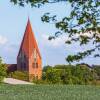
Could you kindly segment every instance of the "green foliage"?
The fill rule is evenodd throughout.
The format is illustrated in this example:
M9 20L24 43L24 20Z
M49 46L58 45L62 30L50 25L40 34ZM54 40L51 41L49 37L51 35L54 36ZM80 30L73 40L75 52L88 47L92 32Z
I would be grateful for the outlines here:
M12 72L10 76L13 78L21 80L28 81L28 73L27 72L15 71L16 72Z
M38 84L45 84L45 85L49 83L45 80L40 79L42 80L35 80L37 79L33 80L33 83Z
M91 84L94 80L95 82L97 75L96 71L93 70L95 69L90 69L88 65L83 64L83 65L81 64L79 65L74 66L72 65L57 65L53 67L50 67L50 69L47 65L47 69L45 65L46 70L47 71L43 72L43 77L42 79L49 84L81 84L79 85L85 84L83 85L87 84ZM99 74L99 71L98 72Z
M97 74L97 79L100 80L100 65L96 66L95 64L93 67L94 70Z
M52 66L46 65L48 66L44 66L43 68L43 72L45 72L49 69L52 69Z
M89 82L93 81L93 77L94 79L93 74L90 69L86 66L77 65L74 71L73 70L73 75L79 78L77 79L80 80L76 83L83 84L89 84Z
M15 4L17 4L23 7L26 5L24 4L29 4L33 7L34 6L35 7L39 7L44 4L49 2L47 1L49 0L9 0Z
M5 64L1 62L3 61L2 60L0 56L0 82L2 82L4 78L4 76L5 78L7 74L6 71L7 69Z
M53 69L48 69L46 72L46 80L50 83L56 84L57 82L59 85L60 81L60 74L59 70L54 69L52 68Z
M67 69L69 67L74 67L74 65L56 65L52 68L57 69Z

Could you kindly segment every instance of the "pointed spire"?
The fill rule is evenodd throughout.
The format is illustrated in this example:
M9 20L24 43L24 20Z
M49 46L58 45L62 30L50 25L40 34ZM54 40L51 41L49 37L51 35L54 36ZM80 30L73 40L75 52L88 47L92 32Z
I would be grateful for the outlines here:
M32 32L33 34L32 29L29 17L28 18L26 29L27 32Z
M20 48L18 55L19 57L20 52L23 51L29 59L30 55L31 56L34 50L34 48L35 48L40 58L41 58L41 57L38 47L34 34L32 30L32 29L29 17L28 16L28 20L26 28L22 42Z
M30 20L28 16L28 18L27 25L31 26Z

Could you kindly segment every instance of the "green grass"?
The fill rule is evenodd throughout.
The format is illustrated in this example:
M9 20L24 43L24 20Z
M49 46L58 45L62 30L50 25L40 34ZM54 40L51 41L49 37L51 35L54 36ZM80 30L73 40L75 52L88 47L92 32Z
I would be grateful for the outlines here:
M77 86L73 85L74 86L68 85L13 85L1 84L0 87L0 100L100 100L100 86L94 86L76 85Z

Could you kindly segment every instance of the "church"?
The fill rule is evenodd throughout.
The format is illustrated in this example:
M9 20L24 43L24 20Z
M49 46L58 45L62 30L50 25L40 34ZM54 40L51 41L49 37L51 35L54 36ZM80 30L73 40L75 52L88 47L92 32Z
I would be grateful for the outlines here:
M42 60L40 52L38 46L37 42L35 38L34 33L32 30L31 24L29 18L27 24L25 31L22 42L20 46L20 47L17 57L17 64L7 64L8 70L8 72L20 71L24 71L28 72L29 77L29 81L30 81L34 78L37 79L41 79L42 75Z

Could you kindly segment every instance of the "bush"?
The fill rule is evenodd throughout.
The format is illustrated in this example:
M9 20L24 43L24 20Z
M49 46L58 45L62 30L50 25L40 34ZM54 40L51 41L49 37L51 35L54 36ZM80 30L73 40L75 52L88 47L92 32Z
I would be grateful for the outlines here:
M95 81L95 76L96 76L94 71L87 66L86 65L82 66L84 65L78 65L74 66L70 65L57 65L53 67L45 67L46 70L44 71L43 72L42 78L43 80L48 82L48 84L78 84L82 85L82 84L86 85L84 84L89 84L93 81Z
M48 84L50 83L46 81L48 80L33 80L33 83L38 84Z
M46 80L50 83L54 84L58 84L61 83L61 79L60 74L61 74L60 70L55 69L51 68L53 69L48 69L46 73Z
M7 68L5 64L1 62L3 61L2 60L0 56L0 82L2 82L4 78L5 76L6 78L7 72L6 73L7 69Z
M27 81L29 80L29 77L27 76L29 76L27 72L16 71L11 73L11 77L17 79Z
M93 68L95 72L97 75L96 79L100 81L100 65L96 66L97 65L93 66Z

